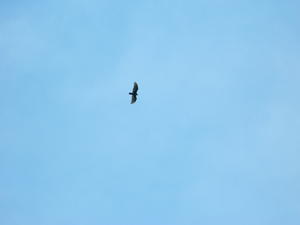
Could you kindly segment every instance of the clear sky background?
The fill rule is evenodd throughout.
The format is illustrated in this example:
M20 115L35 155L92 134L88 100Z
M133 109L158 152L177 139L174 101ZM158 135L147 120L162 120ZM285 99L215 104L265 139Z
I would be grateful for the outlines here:
M300 225L300 88L300 2L296 0L255 0L249 1L227 0L146 0L142 1L94 0L11 1L3 0L0 4L0 225L221 225ZM135 80L140 84L139 102L131 106L129 93Z

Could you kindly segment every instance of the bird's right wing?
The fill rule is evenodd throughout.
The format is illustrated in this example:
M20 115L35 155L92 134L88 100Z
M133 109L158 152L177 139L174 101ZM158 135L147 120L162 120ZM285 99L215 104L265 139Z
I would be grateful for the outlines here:
M131 104L135 103L137 99L138 98L134 95L132 95Z

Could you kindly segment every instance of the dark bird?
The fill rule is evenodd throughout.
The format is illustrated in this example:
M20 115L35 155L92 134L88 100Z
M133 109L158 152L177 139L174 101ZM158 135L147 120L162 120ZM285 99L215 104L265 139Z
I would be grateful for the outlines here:
M131 92L128 94L132 96L131 100L131 104L135 103L137 99L138 84L135 82L134 81L134 86L132 92Z

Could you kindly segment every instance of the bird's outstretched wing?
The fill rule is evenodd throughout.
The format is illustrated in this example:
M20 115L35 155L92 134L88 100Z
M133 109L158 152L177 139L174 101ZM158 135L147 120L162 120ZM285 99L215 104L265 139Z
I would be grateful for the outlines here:
M136 95L132 95L131 102L131 104L135 103L137 99Z
M132 91L133 93L137 93L138 89L138 85L135 81L134 83L134 86Z

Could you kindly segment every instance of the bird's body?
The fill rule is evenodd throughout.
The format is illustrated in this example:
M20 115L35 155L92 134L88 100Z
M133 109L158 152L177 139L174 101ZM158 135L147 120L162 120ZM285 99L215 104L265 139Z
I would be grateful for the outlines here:
M131 92L128 94L132 96L131 100L131 104L135 103L137 99L138 84L135 82L134 81L134 86L132 92Z

